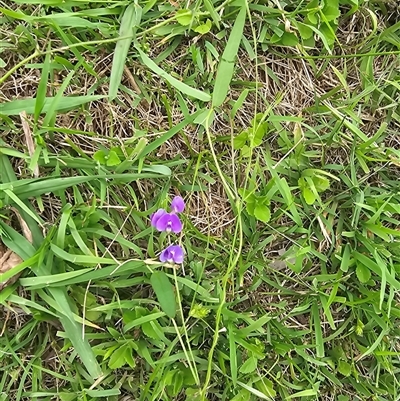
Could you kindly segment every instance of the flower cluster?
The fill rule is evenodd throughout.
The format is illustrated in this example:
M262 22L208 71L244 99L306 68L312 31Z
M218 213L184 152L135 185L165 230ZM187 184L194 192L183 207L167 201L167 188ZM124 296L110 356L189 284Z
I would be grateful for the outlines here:
M161 232L165 231L169 233L171 231L176 234L180 233L183 229L183 225L178 215L176 214L183 212L186 204L181 196L175 196L171 203L171 212L168 212L164 209L157 210L150 218L152 226ZM183 249L178 245L170 245L160 253L160 262L165 262L181 264L183 262L184 254Z

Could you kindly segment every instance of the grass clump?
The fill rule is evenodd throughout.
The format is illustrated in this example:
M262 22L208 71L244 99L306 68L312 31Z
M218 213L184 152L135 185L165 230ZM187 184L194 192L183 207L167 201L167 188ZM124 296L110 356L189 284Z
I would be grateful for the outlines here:
M0 64L0 241L0 400L244 400L395 400L399 398L399 242L400 196L398 180L400 170L399 111L399 11L396 2L354 0L295 2L200 1L192 3L141 1L74 2L73 1L0 2L1 19ZM182 220L183 231L170 224L175 233L158 232L153 213L165 209L159 216ZM186 210L176 209L168 209L175 196L183 196ZM185 252L181 265L179 249Z

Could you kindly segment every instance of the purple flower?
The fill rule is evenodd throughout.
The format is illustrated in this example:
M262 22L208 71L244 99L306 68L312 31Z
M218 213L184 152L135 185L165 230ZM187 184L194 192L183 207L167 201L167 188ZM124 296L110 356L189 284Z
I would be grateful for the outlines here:
M166 262L180 264L183 262L184 257L184 253L182 248L178 245L171 245L161 252L160 257L160 261L162 262Z
M169 232L172 231L177 234L181 232L183 227L182 223L178 216L177 215L172 213L168 213L164 211L164 213L159 215L158 217L154 216L152 219L152 225L159 231L165 231Z
M153 213L150 218L151 222L151 224L153 227L157 227L157 223L161 217L168 213L163 209L158 209L157 212Z
M172 213L182 213L185 207L185 203L182 197L178 196L175 196L171 203L171 207Z

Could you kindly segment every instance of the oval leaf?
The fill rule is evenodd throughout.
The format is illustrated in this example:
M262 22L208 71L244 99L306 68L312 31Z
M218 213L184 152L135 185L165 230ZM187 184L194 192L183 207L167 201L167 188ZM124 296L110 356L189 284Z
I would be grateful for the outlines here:
M150 279L151 284L159 302L162 309L170 318L174 318L176 313L176 303L174 289L167 276L164 272L160 271L155 271L152 275Z
M356 273L357 277L361 283L366 283L370 280L371 276L371 271L364 265L359 263L357 264Z
M254 209L254 216L259 220L265 223L266 223L270 220L271 216L271 214L268 206L264 204L257 204Z

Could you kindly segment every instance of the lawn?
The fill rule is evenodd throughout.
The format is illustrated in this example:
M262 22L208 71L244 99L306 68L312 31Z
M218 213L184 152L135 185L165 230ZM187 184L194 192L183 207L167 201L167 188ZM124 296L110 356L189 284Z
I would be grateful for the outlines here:
M385 0L132 0L4 0L0 2L0 401L104 401L254 401L259 400L400 401L400 8L397 1Z

